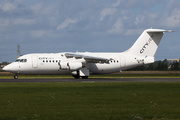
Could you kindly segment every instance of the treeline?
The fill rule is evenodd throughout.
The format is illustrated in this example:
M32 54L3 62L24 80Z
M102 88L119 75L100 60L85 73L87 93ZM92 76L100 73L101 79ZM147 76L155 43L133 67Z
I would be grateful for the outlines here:
M4 66L9 64L9 62L4 62L0 63L0 72L3 72L2 69Z
M162 60L164 61L155 61L154 63L147 65L139 66L135 68L128 70L131 71L144 71L146 70L149 71L147 70L152 71L160 71L175 70L180 70L180 66L179 62L175 61L177 62L171 62L173 63L168 62L167 59Z
M0 63L0 65L8 65L10 63L8 62L4 62Z

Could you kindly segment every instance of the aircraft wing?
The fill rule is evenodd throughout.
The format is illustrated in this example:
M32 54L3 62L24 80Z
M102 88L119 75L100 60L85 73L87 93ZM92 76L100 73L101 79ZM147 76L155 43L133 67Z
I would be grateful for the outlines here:
M79 53L65 53L65 56L68 57L82 58L84 58L86 61L96 63L100 63L98 62L103 63L107 63L111 60L114 60L111 58L97 57L95 56L87 55Z

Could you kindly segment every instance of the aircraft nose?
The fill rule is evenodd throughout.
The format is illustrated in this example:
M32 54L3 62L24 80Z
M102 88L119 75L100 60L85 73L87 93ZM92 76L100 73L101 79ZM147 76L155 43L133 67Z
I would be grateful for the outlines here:
M12 68L11 65L6 65L8 66L5 66L2 70L9 72L13 69Z
M16 73L19 71L18 67L19 66L14 64L10 64L6 66L2 69L4 71Z
M6 66L2 68L3 71L7 71L7 67Z

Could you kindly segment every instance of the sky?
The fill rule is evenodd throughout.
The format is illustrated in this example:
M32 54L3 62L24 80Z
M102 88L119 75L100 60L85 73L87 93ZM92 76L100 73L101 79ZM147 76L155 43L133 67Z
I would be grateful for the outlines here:
M170 30L174 30L177 32L169 33L165 33L155 55L155 60L170 59L180 59L180 53L179 55L180 47L180 0L0 0L0 62L6 61L11 62L15 60L17 55L17 46L20 45L21 55L32 53L48 53L71 52L122 52L130 48L145 29L153 28Z

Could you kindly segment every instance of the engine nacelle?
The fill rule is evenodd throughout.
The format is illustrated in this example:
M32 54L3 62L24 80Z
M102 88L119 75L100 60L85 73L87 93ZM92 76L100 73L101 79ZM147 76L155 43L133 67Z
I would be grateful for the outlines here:
M68 64L67 62L60 62L59 65L61 70L68 70L69 69Z
M60 62L60 69L63 70L78 70L82 68L83 67L82 63L78 62Z
M77 62L71 62L67 65L69 65L69 70L78 70L83 67L82 64L83 63Z

